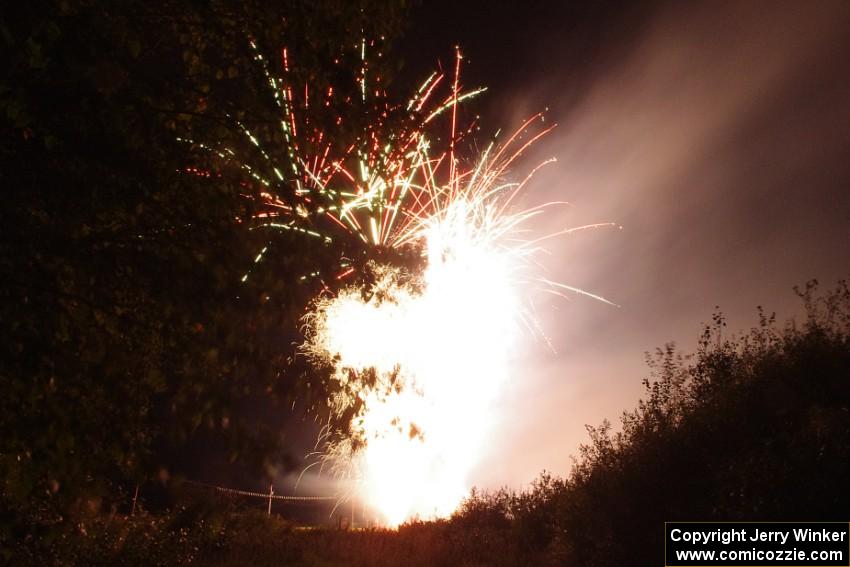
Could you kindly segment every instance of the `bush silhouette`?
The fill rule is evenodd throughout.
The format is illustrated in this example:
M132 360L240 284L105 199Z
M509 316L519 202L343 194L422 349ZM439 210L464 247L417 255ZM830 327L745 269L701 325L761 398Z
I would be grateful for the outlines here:
M570 475L562 481L545 475L527 492L520 494L473 495L454 519L462 527L478 520L499 531L521 555L538 557L538 561L589 566L662 564L664 521L785 520L845 520L850 504L846 483L850 475L850 290L843 280L833 292L819 295L815 280L796 292L805 304L806 321L778 328L774 317L759 309L760 325L741 337L724 338L725 318L718 312L703 334L696 354L682 357L671 343L649 358L652 376L644 381L645 397L634 410L623 413L621 431L612 433L609 421L588 429L591 442L582 446Z

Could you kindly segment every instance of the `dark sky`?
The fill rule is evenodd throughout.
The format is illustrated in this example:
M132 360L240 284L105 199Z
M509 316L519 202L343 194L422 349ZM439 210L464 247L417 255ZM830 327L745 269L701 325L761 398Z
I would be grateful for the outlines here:
M641 392L640 379L647 375L643 354L672 340L689 351L717 305L728 315L730 333L755 325L757 304L785 319L800 311L791 287L816 277L827 287L850 271L850 2L732 2L625 4L575 2L500 3L484 2L426 2L416 10L403 48L408 73L426 76L437 59L450 62L452 45L459 44L466 56L464 82L467 86L487 85L491 89L478 103L485 131L515 127L522 118L546 107L557 127L516 170L518 176L550 156L560 161L539 173L525 198L528 206L556 199L571 201L573 208L552 211L533 228L543 234L571 225L610 220L622 224L623 230L598 230L552 242L544 262L548 277L598 293L623 306L617 309L581 297L571 301L537 299L542 324L553 340L557 353L530 337L516 366L516 378L502 400L504 421L494 438L494 456L481 466L476 482L487 485L526 483L544 469L564 474L579 442L586 440L585 423L598 424L605 416L616 422L622 410L633 407ZM524 456L506 464L504 453Z

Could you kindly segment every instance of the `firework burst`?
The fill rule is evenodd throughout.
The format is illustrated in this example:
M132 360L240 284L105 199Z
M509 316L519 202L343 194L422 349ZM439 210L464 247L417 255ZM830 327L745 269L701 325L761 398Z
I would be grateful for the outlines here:
M470 164L459 158L458 145L473 129L459 126L458 105L484 90L463 91L460 82L461 53L457 50L452 74L433 73L405 105L392 106L380 90L367 87L368 69L365 40L360 47L361 70L357 80L362 101L373 95L376 121L338 155L333 155L337 139L309 124L310 86L297 89L285 80L289 69L288 51L281 51L282 78L273 77L263 56L254 48L281 115L280 126L286 164L277 163L249 128L235 120L238 130L256 148L261 162L250 165L229 148L188 141L241 169L254 191L246 197L260 201L261 208L248 220L252 228L294 231L341 249L337 281L359 275L360 285L349 284L333 294L328 285L304 318L307 339L301 350L317 364L332 365L336 394L328 401L333 413L319 440L320 466L353 483L348 496L358 498L380 515L384 524L395 525L415 517L426 518L450 514L469 491L473 467L480 461L493 425L492 405L508 378L517 335L523 327L537 328L522 298L535 287L558 295L568 291L599 297L541 277L534 260L546 238L610 223L574 228L540 238L529 238L529 222L555 202L516 212L514 202L543 162L518 183L507 180L507 171L532 143L551 130L541 113L530 118L501 144L492 143ZM409 251L423 260L413 270L382 261L354 262L344 255L353 240L364 250ZM429 133L439 121L449 130L441 151L436 151ZM328 105L334 89L329 89L311 103Z

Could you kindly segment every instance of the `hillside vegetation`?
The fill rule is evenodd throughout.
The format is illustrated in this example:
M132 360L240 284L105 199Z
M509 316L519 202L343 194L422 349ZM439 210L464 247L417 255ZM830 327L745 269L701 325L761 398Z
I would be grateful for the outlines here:
M526 492L473 493L451 519L403 525L398 531L366 530L303 529L263 514L183 501L170 514L94 517L76 531L47 542L31 540L17 550L26 562L39 563L48 556L57 564L334 565L653 565L662 561L664 520L846 520L850 497L845 488L850 472L850 294L846 281L829 293L818 294L816 281L797 291L806 307L806 319L780 327L760 310L760 325L741 336L726 337L724 319L719 313L703 333L697 353L684 357L670 344L649 357L651 376L645 380L645 396L634 410L623 413L621 429L614 433L609 422L589 428L590 442L580 448L571 473L563 479L543 473Z

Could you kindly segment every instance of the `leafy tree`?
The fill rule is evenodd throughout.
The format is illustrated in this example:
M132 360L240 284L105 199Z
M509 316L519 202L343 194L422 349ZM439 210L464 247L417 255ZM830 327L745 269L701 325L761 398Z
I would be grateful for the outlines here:
M230 457L257 466L270 465L280 445L280 434L244 417L261 401L295 397L301 368L289 364L301 310L316 288L299 283L298 274L331 268L336 256L327 247L285 234L259 234L234 223L234 217L251 214L240 179L226 172L214 180L186 173L187 166L206 160L175 138L188 135L208 141L234 138L233 117L261 126L274 120L267 88L247 41L251 37L265 53L276 53L284 43L297 47L302 57L294 74L322 83L334 72L320 64L344 42L355 43L363 34L390 39L399 31L404 4L293 1L278 3L220 0L205 3L77 0L41 0L2 8L0 39L4 44L0 82L0 179L7 204L0 213L0 384L0 543L12 540L124 502L136 481L164 477L181 462L181 452L203 431L229 439ZM256 254L272 240L278 252L244 284L240 281Z

